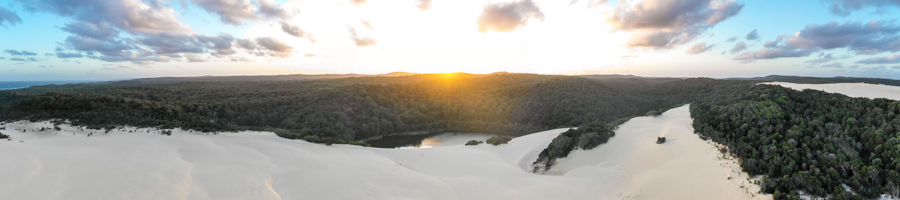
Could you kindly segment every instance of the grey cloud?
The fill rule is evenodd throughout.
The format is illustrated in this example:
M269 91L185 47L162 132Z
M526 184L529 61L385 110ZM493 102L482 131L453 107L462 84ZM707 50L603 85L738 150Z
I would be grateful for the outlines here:
M416 7L420 10L426 10L430 9L432 1L433 0L415 0L416 4Z
M37 59L33 57L30 57L26 59L29 61L35 62L39 61Z
M879 21L871 21L866 23L854 22L837 23L833 21L822 25L817 24L807 25L804 29L789 36L782 35L774 42L767 41L763 49L756 52L749 52L736 56L734 60L753 59L768 59L786 57L802 57L818 51L840 48L844 48L859 55L867 55L888 52L895 52L900 51L900 26L896 26L893 22Z
M44 56L53 56L56 54L49 53L45 53Z
M161 33L161 34L146 35L145 37L138 38L141 44L147 45L157 53L160 54L185 53L202 53L206 50L201 46L197 44L200 42L196 40L196 38L189 35Z
M130 52L126 52L120 55L112 56L103 55L101 56L87 56L90 58L97 59L102 61L111 62L131 62L136 64L148 62L167 62L170 60L164 57L152 55L143 55L137 54Z
M65 1L67 0L16 0L35 10L48 12L62 16L71 17L79 21L89 22L94 24L107 23L120 29L133 33L187 32L191 31L191 28L177 19L180 14L173 9L168 7L153 7L146 4L142 1L131 0L127 1L93 0Z
M736 37L732 37L728 39L724 42L733 42L737 41L738 38Z
M807 63L811 65L815 65L829 62L837 59L835 58L834 58L832 54L826 54L828 55L823 55L822 57L807 61L804 61Z
M45 68L51 68L55 66L50 65L41 65L38 67Z
M293 51L293 47L288 45L285 43L275 38L271 37L260 37L256 39L258 45L270 51L268 54L269 55L282 58L286 58L291 56L291 52Z
M875 8L877 12L881 13L885 12L887 8L900 6L900 1L894 0L822 0L822 2L830 4L829 11L833 14L841 16L848 16L851 12L861 10L867 8Z
M63 27L61 28L62 30L79 36L84 37L92 38L102 40L111 40L119 35L119 31L114 28L107 23L103 22L95 24L89 22L77 21L68 23Z
M691 54L693 55L702 53L707 51L714 47L715 45L712 44L707 46L705 43L706 42L697 42L686 51L686 53Z
M746 35L745 39L748 40L756 40L760 38L760 35L758 33L756 29L755 29Z
M62 59L69 58L81 58L84 56L80 53L69 53L59 52L55 55L59 58L64 58Z
M1 6L0 7L0 26L6 27L7 25L5 24L11 25L15 25L19 23L22 23L22 19L15 13Z
M10 49L6 49L8 50L2 51L9 54L13 56L32 56L37 55L37 53L28 51L19 51Z
M286 33L295 37L302 38L307 38L310 42L314 43L316 42L312 35L309 33L302 30L299 26L291 24L287 22L282 21L280 22L281 24L282 30Z
M877 57L869 58L858 61L854 63L863 64L889 64L900 63L900 54L896 54L892 55L880 57Z
M207 62L208 60L208 59L196 54L189 53L185 53L184 56L189 62Z
M252 40L246 39L237 39L236 42L239 45L237 46L250 50L257 49L261 48Z
M822 68L844 68L844 67L843 63L835 62L837 63L833 63L825 64L818 67Z
M516 2L497 3L486 5L477 20L478 27L479 31L484 32L491 30L502 32L507 32L515 30L526 24L529 19L534 18L540 20L544 20L544 13L530 0L524 0Z
M629 2L620 2L606 19L614 29L636 33L629 40L627 44L632 47L663 48L670 48L674 46L690 42L710 28L727 19L738 14L744 6L733 0L646 0L635 3Z
M731 54L735 54L743 51L747 49L747 45L743 42L737 42L734 47L729 51Z
M259 45L267 49L278 52L284 53L288 53L292 51L293 49L294 48L281 41L275 38L271 37L261 37L256 40Z
M224 33L216 36L193 34L175 34L161 33L159 34L145 34L145 36L137 39L140 43L153 49L155 53L164 55L168 54L183 53L203 53L209 50L216 50L216 55L230 55L236 53L232 48L232 43L236 40L230 34Z
M64 43L78 51L85 51L98 52L102 54L109 55L116 55L120 54L125 51L132 49L132 45L126 44L125 42L119 41L101 40L93 38L77 36L68 36Z
M900 69L900 66L893 66L890 68L895 69Z
M26 59L19 57L13 57L9 59L12 61L27 61Z
M775 41L767 41L764 43L764 47L767 48L774 48L778 46L782 41L786 34L781 34L783 35L779 35Z
M769 59L785 57L800 57L807 56L815 51L814 50L804 49L780 48L767 48L759 50L755 52L747 52L737 55L732 59L737 60L741 60L764 59Z
M0 60L5 59L5 57L0 57Z
M190 0L205 10L210 13L218 15L222 22L235 25L239 25L249 21L257 21L267 19L285 19L295 14L286 8L279 6L272 0L260 0L256 2L248 0Z
M891 22L877 21L871 21L867 23L852 22L838 23L832 21L826 24L819 25L817 24L808 25L802 30L794 34L786 40L787 44L794 47L808 49L816 48L821 49L847 48L851 51L864 55L889 51L894 52L900 50L900 35L896 34L900 31L900 27Z

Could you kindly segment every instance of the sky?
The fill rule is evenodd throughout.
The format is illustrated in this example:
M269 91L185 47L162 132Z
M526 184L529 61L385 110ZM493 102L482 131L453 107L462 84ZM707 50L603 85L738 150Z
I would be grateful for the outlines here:
M900 79L900 0L802 0L778 1L690 0L295 0L0 0L0 81L87 80L117 80L135 78L170 76L309 74L378 74L394 72L434 73L464 72L473 73L511 72L549 74L630 74L644 76L708 77L752 77L776 74L825 77L838 76L887 78Z

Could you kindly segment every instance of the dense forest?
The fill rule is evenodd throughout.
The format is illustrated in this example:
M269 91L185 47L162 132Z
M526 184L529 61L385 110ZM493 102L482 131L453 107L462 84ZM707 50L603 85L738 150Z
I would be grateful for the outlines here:
M844 95L812 90L798 91L774 85L755 85L751 90L742 94L720 98L691 105L694 130L703 137L727 146L727 151L739 159L742 169L752 175L764 175L761 185L765 192L775 194L775 199L796 199L799 191L822 197L830 196L835 199L845 199L874 198L881 194L900 196L900 111L900 102L886 99L851 98ZM845 191L843 185L849 186L852 192Z
M155 81L137 80L108 83L77 84L35 87L9 91L0 91L0 121L66 119L74 125L98 129L125 126L170 128L177 127L207 132L249 130L266 130L275 132L282 137L322 143L359 143L354 141L398 133L451 130L521 134L562 127L573 127L590 122L611 122L621 118L642 115L649 111L683 105L711 92L713 88L728 82L702 78L689 79L667 78L656 79L625 76L582 77L500 73L484 75L458 73L371 77L355 77L327 79L273 77L213 78Z

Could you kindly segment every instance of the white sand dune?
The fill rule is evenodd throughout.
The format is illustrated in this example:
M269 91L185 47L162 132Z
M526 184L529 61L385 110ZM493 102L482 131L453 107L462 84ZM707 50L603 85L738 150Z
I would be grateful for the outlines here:
M48 123L17 122L5 126L16 129L0 131L13 137L14 141L0 141L0 199L269 199L704 199L766 199L772 196L757 194L758 187L747 182L747 174L741 173L734 161L720 157L714 145L700 139L692 133L687 105L666 112L660 116L635 118L622 125L610 142L591 150L574 152L567 158L560 159L549 175L537 175L526 172L539 153L564 129L545 131L513 139L510 143L498 146L483 145L473 146L454 145L424 149L382 149L343 145L328 146L280 138L269 132L247 132L212 135L175 130L171 136L160 135L157 130L127 128L106 133L91 133L64 125L62 131L33 132L41 127L53 127ZM844 93L851 96L899 98L900 89L864 84L837 84L817 85L773 83L799 89L811 88ZM666 144L655 144L656 136L666 136Z
M824 84L802 84L782 82L769 82L763 84L769 84L778 85L796 90L811 89L834 93L840 93L852 97L879 98L884 98L896 100L900 100L900 87L876 84L858 83L846 83Z
M108 133L96 133L89 137L85 132L66 126L60 132L2 131L15 137L15 141L0 141L0 195L0 199L747 199L754 193L739 187L746 178L737 174L733 165L716 157L715 149L691 133L688 109L685 105L654 118L636 118L623 125L617 136L608 143L590 151L575 152L570 158L561 160L556 172L563 175L535 175L526 171L542 149L564 129L551 130L516 138L508 144L497 146L486 145L470 146L457 145L423 149L382 149L343 145L326 146L297 140L287 140L266 132L225 133L216 135L198 134L175 130L171 137L149 132L143 128L134 133L119 130ZM18 122L6 125L11 128L33 130L53 125L46 123ZM664 134L671 140L663 145L655 145L655 137Z

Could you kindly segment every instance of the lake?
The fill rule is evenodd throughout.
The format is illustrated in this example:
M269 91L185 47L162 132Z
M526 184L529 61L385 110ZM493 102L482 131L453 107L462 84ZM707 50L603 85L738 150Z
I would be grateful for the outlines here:
M435 133L413 135L396 135L383 137L379 139L367 141L372 147L385 148L428 148L444 146L458 145L462 145L471 140L483 141L499 134L493 133L477 133L455 132L437 132Z

